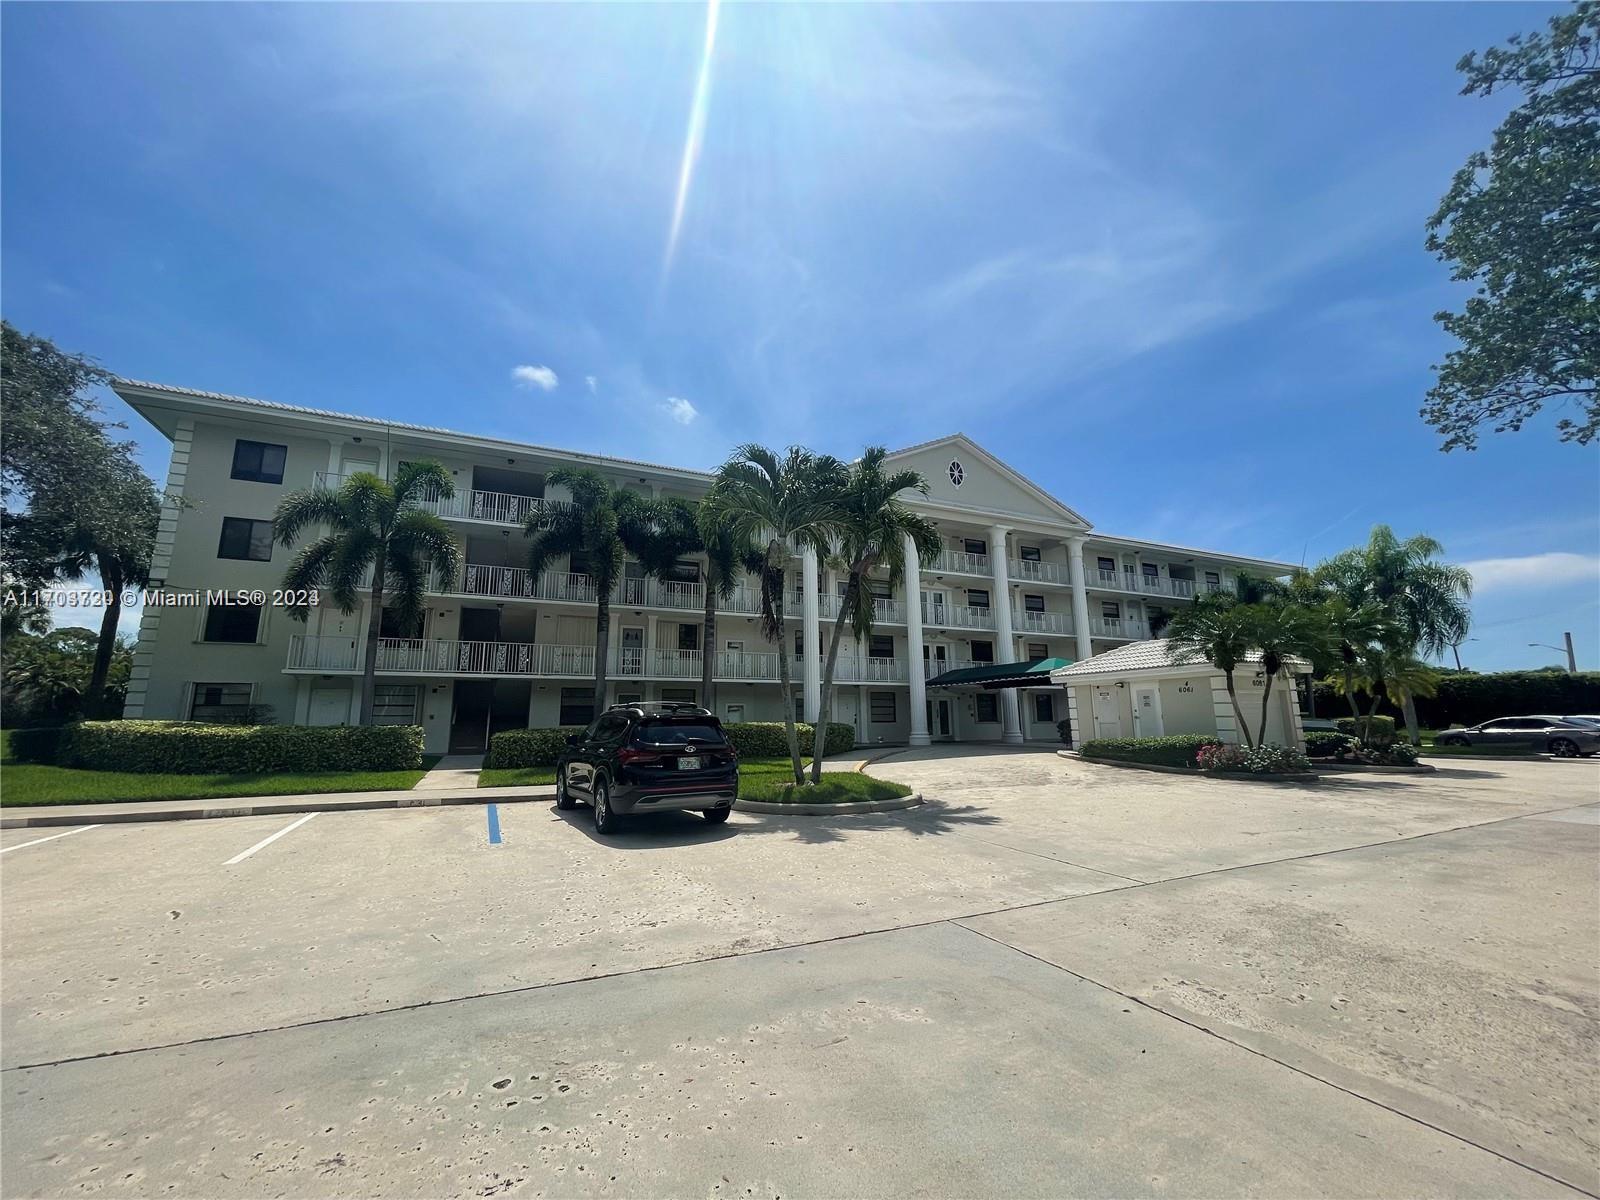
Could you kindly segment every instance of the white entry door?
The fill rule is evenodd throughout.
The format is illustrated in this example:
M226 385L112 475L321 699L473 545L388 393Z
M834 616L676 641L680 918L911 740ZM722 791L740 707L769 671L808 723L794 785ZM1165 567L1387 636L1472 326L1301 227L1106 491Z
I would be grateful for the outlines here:
M312 690L308 721L311 726L337 726L347 724L349 719L351 698L349 690L322 689Z
M946 604L948 594L942 589L922 589L920 593L923 612L923 620L926 625L943 628L947 622Z
M1097 687L1092 690L1092 706L1095 738L1117 738L1122 736L1122 727L1117 689L1113 687Z
M1163 721L1158 687L1151 685L1136 687L1133 694L1133 706L1135 730L1135 737L1163 737Z

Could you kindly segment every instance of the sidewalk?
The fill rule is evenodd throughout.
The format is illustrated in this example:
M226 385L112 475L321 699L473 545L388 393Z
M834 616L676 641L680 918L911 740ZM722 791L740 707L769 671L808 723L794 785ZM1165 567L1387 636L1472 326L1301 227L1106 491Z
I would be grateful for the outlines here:
M446 755L413 786L413 791L432 791L477 788L479 774L484 764L485 755L481 754L462 754L458 755Z
M402 790L118 803L0 807L0 828L27 828L115 822L147 822L309 812L550 801L555 798L552 786L515 788L437 788L424 791Z

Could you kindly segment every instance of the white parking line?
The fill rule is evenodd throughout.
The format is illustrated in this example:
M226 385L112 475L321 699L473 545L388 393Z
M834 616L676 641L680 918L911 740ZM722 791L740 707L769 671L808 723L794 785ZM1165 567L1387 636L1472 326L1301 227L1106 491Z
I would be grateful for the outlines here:
M230 866L239 863L320 814L316 812L312 812L296 820L284 828L266 838L230 859L222 865Z
M0 848L0 853L33 846L75 834L102 827L102 823L90 825L11 846Z

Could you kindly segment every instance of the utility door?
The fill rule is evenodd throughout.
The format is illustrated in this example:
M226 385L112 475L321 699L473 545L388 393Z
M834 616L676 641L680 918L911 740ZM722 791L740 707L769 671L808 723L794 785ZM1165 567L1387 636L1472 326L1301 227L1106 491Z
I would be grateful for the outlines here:
M1094 687L1092 691L1092 710L1095 738L1117 738L1123 736L1118 690L1114 687Z
M1159 688L1154 685L1135 686L1133 693L1133 706L1135 730L1135 737L1163 737L1163 720L1160 699Z

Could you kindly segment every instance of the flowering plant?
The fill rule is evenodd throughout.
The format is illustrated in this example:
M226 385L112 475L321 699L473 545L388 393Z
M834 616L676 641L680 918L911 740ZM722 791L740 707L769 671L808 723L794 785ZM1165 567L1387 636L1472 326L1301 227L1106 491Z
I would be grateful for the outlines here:
M1310 770L1310 762L1303 754L1291 748L1274 745L1265 745L1249 748L1232 745L1214 744L1203 747L1197 754L1197 764L1202 770L1272 774L1302 773Z

